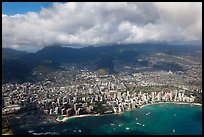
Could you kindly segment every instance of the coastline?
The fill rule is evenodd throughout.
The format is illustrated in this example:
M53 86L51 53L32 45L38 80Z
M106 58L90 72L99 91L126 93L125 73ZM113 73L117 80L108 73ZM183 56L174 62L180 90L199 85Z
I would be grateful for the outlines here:
M85 114L83 115L76 115L68 117L65 115L60 115L60 116L64 116L65 117L61 120L58 120L58 118L55 120L59 122L64 122L70 119L75 118L83 117L92 116L102 116L99 114ZM59 117L59 116L58 116L58 117Z
M199 103L192 103L188 102L190 103L186 102L156 102L158 103L146 104L145 104L139 107L139 108L143 108L145 106L157 104L189 104L201 106L203 105Z
M61 134L61 132L62 130L63 132L64 133L62 134L70 132L66 129L69 129L73 131L74 134L74 129L77 133L79 132L78 130L80 129L80 133L82 130L82 132L84 131L83 128L81 129L80 123L85 120L87 123L88 125L90 121L92 122L96 122L92 120L89 121L89 119L98 119L99 118L99 121L97 122L102 121L100 120L104 121L103 117L91 117L92 116L107 116L109 120L107 120L108 124L108 125L112 127L112 130L115 126L119 127L117 128L120 130L121 127L122 129L120 121L119 123L112 121L113 118L121 115L114 115L117 114L122 114L122 118L122 120L124 116L128 116L130 115L126 115L126 113L122 112L120 113L104 114L103 115L97 114L92 114L76 115L68 117L66 115L52 116L52 117L54 121L50 122L46 122L48 123L42 125L41 124L36 126L38 127L42 126L43 128L49 126L51 129L54 125L55 126L59 128L55 128L60 131L60 132L56 131L57 133ZM37 134L35 135L42 134L46 135L48 134L52 134L52 132L48 132L47 129L49 130L49 128L44 128L47 130L45 131L37 128L30 126L33 127L28 130L27 129L23 127L22 129L25 131L29 132L29 134ZM142 124L146 125L144 126L149 125L143 121L139 121L141 120L137 121L133 121L137 126L141 126L142 128L146 128L146 127L142 127L144 125ZM183 102L178 103L166 102L165 103L161 102L157 102L157 104L163 104L168 106L167 103L170 104L170 103L174 104L192 104L192 107L194 111L193 103L181 103ZM130 116L134 119L133 120L136 118L140 119L140 117L135 113L137 113L137 108L131 110L135 111L133 114L136 114L134 117ZM73 127L72 124L76 122L79 123L79 128L72 128ZM72 119L72 118L76 118L78 117L87 117L87 119L83 119L83 118L78 121L78 119ZM130 125L125 125L122 121L122 125L124 124L124 129L125 131L125 128L129 128L131 129ZM143 115L138 114L142 117L146 117L147 113L145 114ZM15 130L13 130L17 132L14 134L19 134L22 133L16 130ZM61 119L66 118L62 121L56 121L56 117L57 118L60 120L63 120ZM191 106L186 105L186 107L187 107L191 108ZM128 112L127 114L129 114L130 113L127 111L132 111L130 110L126 111L124 112ZM200 104L195 104L200 106L202 105ZM73 120L67 121L65 120L68 120L71 119ZM157 106L162 109L162 107L159 107L160 105ZM194 107L199 109L201 109L198 107ZM2 134L5 135L10 135L8 134ZM146 111L143 111L141 108L142 112L144 112ZM70 127L65 127L68 125ZM145 104L148 105L152 105L150 104ZM176 108L176 106L172 108ZM146 109L147 108L143 109L146 110ZM104 117L105 119L107 118L105 117ZM117 125L118 124L120 125L117 126ZM163 110L165 111L164 108ZM85 128L86 130L86 125ZM143 106L145 106L144 104ZM139 106L138 108L140 108ZM123 115L122 113L124 113ZM119 118L121 118L120 116ZM128 124L128 120L127 123ZM67 122L67 124L65 123ZM99 123L98 125L100 125ZM183 106L185 107L184 105ZM182 118L182 115L181 116ZM60 117L61 116L63 117ZM75 120L77 121L74 121ZM172 129L171 130L172 132Z
M9 129L7 132L2 134L3 135L14 135L13 131L11 130L13 129Z
M63 116L65 117L61 120L57 120L59 119L57 117L56 120L58 122L64 122L70 119L82 117L93 116L101 116L110 115L121 114L128 111L135 110L133 109L129 110L123 112L117 113L103 114L91 114L77 115L72 116L68 117L65 115L61 115L59 116ZM158 103L146 104L142 105L137 108L134 109L143 108L145 106L157 104L188 104L191 105L189 104L200 106L202 106L202 104L198 103L192 103L188 102L190 103L186 102L156 102Z

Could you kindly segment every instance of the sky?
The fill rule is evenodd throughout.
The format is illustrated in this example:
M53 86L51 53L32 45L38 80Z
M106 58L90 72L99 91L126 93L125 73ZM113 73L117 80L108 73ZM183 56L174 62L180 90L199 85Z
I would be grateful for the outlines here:
M50 7L52 4L52 2L2 2L2 12L3 14L12 15L19 14L23 14L27 12L39 12L43 7L46 8Z
M78 47L83 47L93 45L97 46L115 44L140 43L159 43L163 42L171 44L183 44L202 43L202 2L182 2L178 3L168 2L161 3L161 2L152 3L148 2L132 2L134 3L122 2L115 3L109 2L104 3L94 2L76 2L61 3L53 2L55 3L47 2L3 2L2 7L2 43L3 47L13 48L15 49L31 51L38 50L46 46L59 45Z

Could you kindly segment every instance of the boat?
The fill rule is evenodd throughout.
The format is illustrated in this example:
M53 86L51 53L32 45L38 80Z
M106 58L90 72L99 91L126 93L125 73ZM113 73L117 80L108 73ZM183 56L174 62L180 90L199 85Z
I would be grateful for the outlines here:
M151 113L149 112L145 115L149 115Z
M119 124L119 127L123 125L124 124Z
M34 132L34 130L30 130L27 132L32 133Z
M138 122L136 124L141 126L142 124Z
M43 135L43 133L33 133L33 135Z

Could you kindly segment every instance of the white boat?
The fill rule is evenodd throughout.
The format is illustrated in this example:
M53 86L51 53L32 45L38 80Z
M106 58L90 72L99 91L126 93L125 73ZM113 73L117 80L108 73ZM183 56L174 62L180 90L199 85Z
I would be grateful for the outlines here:
M145 115L149 115L151 113L149 112Z
M123 125L124 124L119 124L119 127Z
M136 124L141 126L142 124L138 122Z
M30 130L27 132L32 133L34 132L34 130Z
M65 129L61 132L66 132L67 130L68 129Z
M126 127L126 130L129 130L129 127Z
M33 135L43 135L43 133L33 133Z

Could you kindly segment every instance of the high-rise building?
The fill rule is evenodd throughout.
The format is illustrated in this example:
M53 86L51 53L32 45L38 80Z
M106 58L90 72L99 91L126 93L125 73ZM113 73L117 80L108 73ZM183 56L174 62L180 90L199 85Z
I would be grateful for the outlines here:
M152 103L153 101L154 103L154 92L151 92Z
M59 111L59 107L55 107L55 114L58 115Z
M98 95L95 95L94 100L97 101L98 101Z
M111 89L114 90L114 85L115 84L111 83Z
M157 101L160 102L161 100L161 92L159 92L157 96Z
M175 90L174 102L178 101L177 100L177 90Z
M86 101L85 95L83 98L82 96L82 101Z
M128 103L128 109L131 109L132 107L131 103Z
M120 100L121 100L121 92L117 92L117 99Z
M60 106L61 105L61 101L60 98L57 98L57 106Z
M119 113L122 112L121 107L121 105L118 105L118 109Z
M114 95L113 98L114 99L116 99L116 95L117 97L116 93L112 94Z
M74 103L75 102L77 101L77 97L75 95L73 98Z
M129 91L127 91L127 95L129 98L130 94Z
M71 100L72 99L68 98L68 104L71 104Z
M65 109L64 107L61 111L61 115L64 115L65 113Z
M101 95L100 97L100 101L103 101L103 97Z
M52 114L52 111L54 110L50 109L49 114Z
M182 98L181 97L181 93L179 91L178 96L180 102Z
M71 116L72 112L72 108L68 108L70 109L67 109L66 114L67 116Z
M67 98L68 97L64 96L62 102L63 100L63 104L66 104L67 102Z
M77 109L77 103L75 103L74 106L74 110L76 113Z
M52 108L55 108L56 107L56 103L54 102L52 102Z
M76 115L80 115L81 111L81 108L78 108L76 112Z
M132 101L131 105L133 110L135 107L135 101Z
M48 109L49 108L49 104L46 100L45 105L45 109Z

